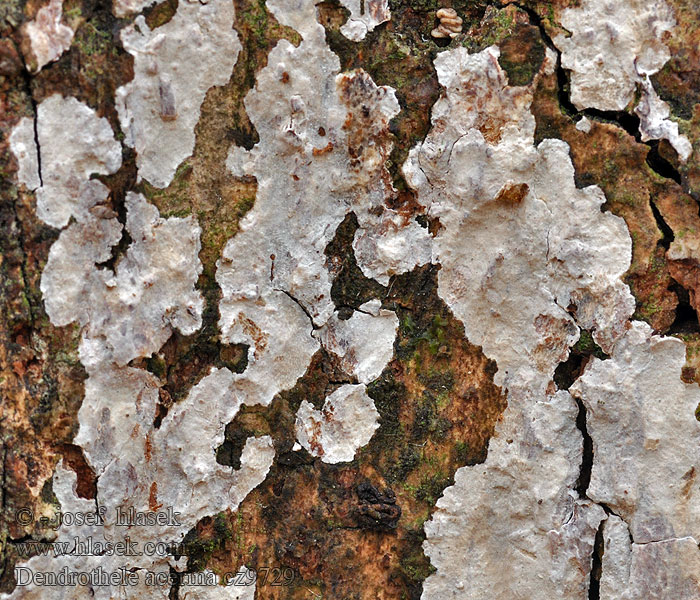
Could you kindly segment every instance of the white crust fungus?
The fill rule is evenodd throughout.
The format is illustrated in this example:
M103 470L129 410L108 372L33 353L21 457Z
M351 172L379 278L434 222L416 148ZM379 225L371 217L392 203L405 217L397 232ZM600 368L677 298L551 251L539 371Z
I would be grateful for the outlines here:
M371 398L367 397L365 384L349 385L342 386L327 397L321 411L316 410L310 403L304 400L299 407L296 418L296 432L299 443L313 456L320 457L323 462L336 464L353 460L356 451L369 442L374 432L379 426L378 420L379 415Z
M68 224L71 216L81 223L91 219L89 209L106 200L109 192L107 187L90 177L94 174L111 174L117 171L121 165L121 146L114 139L114 134L107 120L98 117L92 109L72 97L65 98L55 93L40 103L37 110L36 131L37 145L34 140L34 122L26 117L20 121L10 136L11 148L18 161L20 182L36 192L38 217L51 226L61 228ZM42 165L39 173L39 157Z
M28 42L29 52L27 58L27 69L34 73L39 72L45 65L58 59L65 51L69 49L75 32L69 27L61 22L63 11L63 0L50 0L48 4L39 9L34 20L27 22L23 27L23 32Z
M635 110L641 121L639 128L644 141L651 139L667 139L677 151L682 161L686 161L692 150L689 140L678 132L678 124L669 120L670 110L667 104L658 97L649 78L660 70L670 57L669 51L663 41L664 37L676 24L672 9L664 0L583 0L580 6L564 9L560 24L572 34L567 37L561 34L552 40L561 52L561 65L571 71L571 101L578 109L593 108L609 111L624 111L632 100L638 87L641 91L641 99Z
M626 522L635 543L646 543L691 536L700 541L700 484L696 476L700 468L700 424L693 413L700 402L700 390L696 384L688 384L681 381L680 374L685 361L685 345L677 338L654 336L648 324L637 321L617 343L611 359L602 361L595 358L571 389L572 394L580 397L587 409L587 427L592 439L594 459L588 495L594 501L605 504Z
M582 438L576 426L577 407L566 391L551 395L553 372L579 337L579 326L591 330L599 344L610 351L634 309L634 299L620 279L631 262L631 243L623 220L599 210L605 199L599 187L576 188L567 144L559 140L546 140L534 147L535 121L529 109L536 80L528 87L510 87L498 61L499 49L492 47L471 56L463 47L439 54L434 63L446 95L433 105L431 133L410 154L403 171L430 216L439 218L442 227L433 241L433 261L440 264L438 293L464 325L466 336L499 365L494 381L508 390L508 406L492 438L485 464L458 469L454 486L447 488L431 521L426 522L425 551L438 571L425 580L423 599L503 597L552 598L586 598L595 533L605 514L601 507L578 498L574 488L582 458ZM555 62L549 51L542 69L549 72Z
M18 165L17 175L19 182L32 191L39 187L41 183L39 174L38 151L35 138L35 120L24 116L13 129L9 137L9 141L10 149L17 161Z
M515 402L511 397L502 421L490 443L486 463L457 470L454 485L446 489L431 519L425 524L426 540L423 548L438 571L425 580L422 599L440 599L527 598L531 600L549 600L553 598L586 598L595 534L605 514L602 508L590 502L577 500L572 490L578 475L582 452L582 437L575 424L577 408L567 391L539 401Z
M326 342L349 361L347 367L363 380L380 369L375 355L362 356L356 366L348 353L360 334L355 327L347 329L348 341L330 334L339 325L331 295L331 278L324 251L348 212L354 211L361 227L377 228L374 212L391 219L394 213L383 205L392 188L384 164L392 148L387 134L389 121L400 110L392 88L378 87L363 70L340 74L339 59L326 45L323 27L316 21L314 4L309 0L289 3L269 2L268 6L280 23L296 28L304 38L297 48L284 39L269 53L267 66L258 73L256 87L245 97L246 110L261 140L250 152L231 149L228 164L234 175L253 174L258 180L256 203L240 223L240 231L224 248L216 276L223 293L220 306L222 338L229 343L245 343L250 345L247 370L238 377L237 388L251 402L266 404L281 390L292 386L305 371L313 354ZM366 336L375 323L385 323L386 316L369 321L360 316L352 322L367 325ZM380 364L391 358L386 350L381 350Z
M113 173L121 164L121 153L107 122L77 100L53 95L38 106L37 127L43 174L33 178L38 160L31 149L31 122L21 121L11 137L25 185L41 184L37 191L38 212L45 222L61 227L74 218L51 248L41 282L47 313L55 326L77 321L83 329L79 355L89 374L79 415L80 428L75 440L98 477L96 499L89 502L76 497L75 475L58 465L53 484L63 513L104 511L104 522L98 526L65 524L58 530L58 540L70 540L63 555L33 557L23 566L35 572L91 571L97 567L114 574L127 562L140 571L138 585L55 586L48 588L56 598L76 600L88 594L106 600L118 593L123 598L167 599L171 586L147 584L146 571L181 570L185 567L164 551L136 556L83 554L71 545L75 537L100 543L132 542L140 552L146 550L145 543L178 543L201 518L228 509L234 510L250 491L264 480L276 453L270 437L248 438L241 454L241 468L235 471L216 462L216 449L223 443L225 426L235 417L244 399L233 390L234 375L226 369L212 371L190 391L186 399L173 406L159 428L154 425L160 382L147 371L126 365L133 359L148 356L160 349L174 328L189 335L201 327L202 297L194 287L202 268L198 258L200 229L193 217L164 219L140 194L126 194L126 227L132 242L112 270L97 265L109 259L112 247L120 241L122 228L114 212L102 203L108 198L108 187L89 178L92 173ZM159 527L122 527L117 516L119 509L146 512L169 511L178 515ZM32 584L17 587L9 598L49 598L46 586ZM230 597L231 590L220 587L189 590L190 597L213 598ZM253 585L235 590L240 598L252 598ZM69 137L64 123L73 123Z
M464 48L442 53L434 60L440 82L447 92L432 108L433 127L424 142L413 148L404 167L406 178L431 216L438 217L443 227L433 241L433 261L443 265L439 273L439 294L464 325L468 340L483 346L485 354L499 363L495 382L508 388L515 386L543 393L558 363L566 358L570 346L578 339L578 325L594 331L594 336L604 348L609 348L634 310L634 299L620 279L631 262L631 241L622 218L599 211L606 198L598 186L577 189L567 144L560 140L546 139L537 148L533 145L535 122L529 108L535 82L529 87L510 87L498 61L499 50L493 46L470 56ZM552 59L549 53L543 68L550 68ZM575 319L570 313L575 306Z
M361 41L366 37L367 33L372 31L379 25L390 20L391 16L388 0L341 0L341 4L351 12L347 22L339 29L344 36L353 41Z
M121 31L121 39L125 49L134 56L134 79L116 91L116 105L126 144L136 150L139 178L143 178L156 187L163 188L168 186L181 162L193 152L195 140L194 128L199 119L201 105L209 88L228 82L241 47L237 34L233 29L234 7L231 0L212 0L206 3L190 0L182 0L175 15L169 22L151 32L142 15L132 24Z
M636 304L621 279L631 261L631 241L622 219L600 210L605 198L599 187L576 188L568 145L552 138L534 145L535 120L529 108L540 73L529 86L510 87L495 46L472 55L463 47L438 54L434 64L445 95L433 105L431 132L410 153L402 171L427 214L441 223L434 237L416 221L385 206L394 191L385 163L392 149L388 123L400 110L393 88L378 86L362 69L341 74L339 58L328 48L312 0L267 0L276 20L302 34L298 47L284 40L275 45L244 104L261 141L250 151L231 147L226 165L234 176L257 178L257 198L217 263L221 341L249 345L247 369L241 374L214 367L155 425L161 381L130 362L157 353L175 329L188 336L201 327L203 299L195 287L199 274L200 227L194 218L163 218L141 194L127 193L125 226L132 242L111 269L104 265L122 236L122 225L106 203L110 190L91 176L117 172L122 152L107 121L76 99L54 95L39 104L36 123L22 118L9 137L22 185L36 191L38 216L47 224L63 229L50 251L41 282L47 313L55 326L77 322L81 328L80 358L88 373L76 440L98 478L96 500L78 498L75 474L58 464L52 486L64 512L105 509L104 525L62 525L58 539L91 536L102 541L179 542L201 518L235 508L265 479L276 454L271 436L247 438L237 471L215 462L226 428L244 405L269 404L276 394L295 385L320 347L335 355L352 382L331 392L320 410L303 400L297 412L295 446L332 465L351 461L379 427L379 414L366 390L391 360L399 318L372 299L342 321L331 297L331 272L325 250L349 212L358 218L353 250L362 273L387 287L393 276L430 262L439 264L438 293L465 328L466 337L499 365L494 381L508 393L508 407L496 427L485 463L459 469L425 528L424 550L437 570L424 581L423 600L459 598L585 599L588 592L597 531L605 543L600 589L605 600L694 600L700 596L700 486L700 426L693 416L700 390L679 380L685 349L679 340L655 336L645 323L628 323ZM134 80L117 90L117 106L127 145L136 149L139 178L165 188L194 147L194 129L208 88L227 83L241 47L233 28L234 8L230 0L181 1L173 20L151 32L142 16L121 32L125 49L134 56ZM562 23L573 35L556 37L564 67L572 71L572 101L577 107L624 111L640 85L642 96L637 109L643 139L668 138L684 160L691 150L648 80L669 58L661 37L675 22L664 0L583 1L581 7L564 10ZM554 391L553 373L580 335L586 328L611 359L593 360L569 391ZM36 556L23 565L33 570L119 571L122 556L80 556L67 550L65 556ZM356 41L390 17L387 0L342 0L352 15L341 31ZM35 25L48 24L35 53L40 67L57 57L70 39L60 24L60 2L52 1ZM171 587L146 585L142 576L137 586L94 586L90 592L99 600L115 597L166 600ZM172 507L179 517L160 526L123 528L115 521L120 507L152 512ZM594 455L591 480L585 495L577 486L584 451L575 396L585 408ZM246 588L182 586L182 598L253 600L255 584ZM26 586L4 598L85 598L85 588ZM182 571L186 565L171 555L134 556L130 566L141 570ZM114 0L118 17L144 8L149 0ZM461 26L455 12L439 11L450 36ZM553 72L554 54L548 50L541 72ZM576 127L587 132L591 123L584 116Z
M380 376L382 371L391 359L393 354L393 345L398 327L398 319L395 312L381 309L378 299L364 304L348 320L341 320L334 314L323 327L313 333L326 349L340 357L340 366L346 373L355 377L361 383L369 383Z
M603 525L604 547L600 585L600 598L607 600L645 600L652 598L659 600L694 600L700 596L700 549L695 539L688 537L640 544L631 542L628 527L617 515L610 515Z

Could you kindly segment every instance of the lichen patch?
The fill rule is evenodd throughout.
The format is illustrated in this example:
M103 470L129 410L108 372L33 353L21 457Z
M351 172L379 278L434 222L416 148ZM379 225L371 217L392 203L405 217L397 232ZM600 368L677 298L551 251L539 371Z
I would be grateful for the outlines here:
M230 77L241 46L233 26L235 14L232 2L221 0L202 3L183 0L171 21L154 30L150 30L143 16L139 16L134 23L121 31L121 39L125 49L134 56L134 80L116 90L116 105L126 144L136 150L139 176L158 188L166 187L171 181L179 164L192 153L195 142L194 129L200 115L200 108L208 88L225 84Z

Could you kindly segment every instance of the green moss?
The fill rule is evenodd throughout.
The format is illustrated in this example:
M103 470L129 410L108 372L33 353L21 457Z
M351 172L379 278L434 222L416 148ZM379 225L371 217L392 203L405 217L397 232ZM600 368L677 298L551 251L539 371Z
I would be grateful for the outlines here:
M444 439L451 426L450 421L440 416L437 401L434 395L428 391L426 391L420 401L416 403L414 411L414 419L411 431L413 440L422 440L431 439L435 441L440 441Z
M583 355L592 355L602 360L608 358L608 357L603 351L595 342L590 331L581 328L579 339L573 348L574 351Z
M483 34L479 36L466 36L462 44L472 52L480 51L487 47L498 43L508 38L514 33L516 26L516 22L513 16L506 10L499 10L489 5L484 16L482 24L484 28Z
M147 370L154 374L157 377L161 379L166 375L167 367L166 362L156 354L147 360Z
M409 538L414 538L411 545L412 551L401 557L400 564L401 571L408 582L420 584L430 575L436 571L422 551L422 542L425 538L423 531L409 532Z
M414 444L407 444L401 448L398 458L392 466L387 471L387 478L390 483L405 481L409 474L419 466L421 458Z
M638 200L632 194L624 192L620 194L615 196L615 201L622 204L632 207L634 207L638 204Z
M143 180L140 185L141 191L148 200L157 206L162 217L166 218L171 216L180 217L189 216L192 212L192 206L189 191L190 184L189 179L192 174L192 167L186 159L178 167L169 186L163 189L158 188Z
M420 534L425 522L430 519L431 513L431 509L426 509L408 525L408 528Z
M546 18L548 22L551 27L556 27L559 25L556 21L554 8L552 2L548 2L547 7L547 11Z
M451 481L440 468L436 472L425 475L421 481L415 492L415 498L419 501L424 502L433 507L437 500L442 494L445 488L449 486Z
M200 537L196 529L192 529L187 533L180 546L180 548L188 558L187 566L189 571L199 571L203 570L214 552L221 549L225 546L226 542L232 539L232 534L227 522L227 518L225 513L220 513L215 516L213 525L214 533L213 537L209 538Z
M439 313L434 314L426 319L422 316L420 323L414 320L414 316L409 312L399 311L400 323L400 339L398 349L398 356L403 359L412 358L420 371L422 363L420 354L426 350L433 356L440 354L449 354L448 336L446 329L449 323L446 317Z
M227 518L225 513L220 513L215 516L214 521L214 528L217 538L221 540L228 540L232 539L232 532Z
M662 311L663 307L659 303L658 298L652 294L639 306L635 312L635 318L643 320L650 323L654 316Z
M391 12L397 12L408 7L409 8L417 12L424 12L435 11L439 8L439 4L437 0L390 0L389 4Z
M471 454L471 450L469 445L465 442L461 441L457 441L454 446L454 450L456 459L460 464L465 464L469 461Z
M146 23L151 30L158 28L167 23L172 19L176 12L178 7L178 0L166 0L148 8L144 12Z
M383 374L382 377L368 385L367 390L368 396L374 400L376 408L380 415L380 428L375 434L375 438L390 437L399 439L402 435L402 430L399 418L399 409L402 399L406 397L407 393L406 388L388 375Z
M63 18L67 21L73 21L79 19L82 15L81 7L76 5L67 9L64 8L63 14Z
M330 531L336 529L341 529L344 527L342 522L340 520L336 519L333 517L328 517L326 520L325 525L327 530Z
M87 21L77 30L73 39L73 46L77 46L83 55L92 56L99 56L104 58L105 54L117 55L117 51L112 41L112 35L108 32L101 29L92 21Z
M282 27L273 20L266 8L264 0L257 0L250 2L246 2L239 5L236 17L237 26L242 26L250 32L255 42L259 45L265 46L269 37L273 36L278 38L283 37L295 45L298 45L301 41L300 35L295 31L287 27Z
M238 20L245 23L250 30L257 36L259 43L264 43L267 37L268 23L268 13L263 3L259 2L246 3L244 7L237 16Z

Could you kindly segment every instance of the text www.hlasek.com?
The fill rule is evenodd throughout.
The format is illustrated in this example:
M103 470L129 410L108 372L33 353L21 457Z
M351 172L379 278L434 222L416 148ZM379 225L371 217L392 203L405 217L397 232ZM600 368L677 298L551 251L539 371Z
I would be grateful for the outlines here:
M287 586L293 584L296 573L291 567L256 566L254 570L243 566L237 571L217 575L211 571L193 572L179 572L170 569L159 571L123 565L111 572L100 565L88 570L72 570L66 565L57 565L57 569L40 571L24 566L15 566L15 577L18 586L134 586L142 583L148 586L167 586L177 584L181 586L243 586L258 585ZM147 557L187 556L196 552L199 546L195 543L179 542L147 541L140 543L129 536L117 541L109 541L103 537L85 536L72 536L70 540L26 540L13 542L15 553L22 559L45 557L59 560L63 557L91 557L98 561L105 557ZM35 520L32 510L26 507L16 512L16 522L22 526L34 525L35 529L57 531L67 525L87 525L100 528L105 526L105 510L101 507L93 513L57 513L51 520L44 517ZM112 524L119 528L127 527L150 527L180 525L178 518L180 514L170 508L162 511L145 513L118 507Z

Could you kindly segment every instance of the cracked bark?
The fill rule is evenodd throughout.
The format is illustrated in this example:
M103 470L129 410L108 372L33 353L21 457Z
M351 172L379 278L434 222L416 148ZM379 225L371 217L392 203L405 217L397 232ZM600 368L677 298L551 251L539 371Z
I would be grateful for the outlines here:
M399 320L391 358L366 390L378 413L378 428L350 461L331 465L298 445L296 419L303 401L321 411L327 398L341 388L360 384L351 370L353 347L341 358L316 340L325 325L307 298L284 286L288 255L272 255L268 278L309 325L304 338L319 346L291 386L281 386L272 399L241 405L208 457L211 468L244 469L246 440L270 436L277 455L263 481L235 506L192 522L187 536L191 550L179 565L168 564L174 582L158 592L175 600L191 593L181 581L186 572L291 567L296 577L290 586L257 585L256 598L443 598L425 580L443 577L426 553L426 530L447 510L445 500L459 485L459 474L484 465L500 440L503 423L520 405L503 378L503 368L488 352L495 329L481 345L466 333L453 302L440 287L450 275L441 258L390 275L387 285L372 278L353 243L369 226L363 206L352 204L344 195L347 210L334 223L320 252L328 278L333 311L342 324L374 313L361 307L372 300ZM337 130L351 138L346 147L339 141L320 104L306 120L324 122L308 135L320 138L309 157L320 165L347 150L346 176L367 164L380 175L365 185L384 196L368 215L396 214L400 219L382 224L388 229L419 223L433 240L445 235L448 219L428 207L402 170L411 149L420 146L431 130L431 110L444 93L433 63L441 53L463 47L473 56L496 44L500 49L499 63L513 90L531 88L536 145L549 138L567 141L577 189L599 184L607 198L602 210L623 218L632 238L632 260L624 280L634 295L637 311L629 319L647 321L656 333L681 338L688 349L683 382L700 381L700 331L697 301L700 223L697 150L684 164L667 141L641 141L640 118L632 110L577 109L570 99L571 82L555 40L567 2L454 2L464 32L454 40L432 40L438 2L391 0L391 19L354 42L340 32L350 13L339 2L328 0L316 5L321 41L338 60L342 74L361 68L369 75L351 93L367 93L368 81L395 89L400 109L380 134L361 118L373 108L367 96L359 107L350 92L340 97L349 118ZM9 136L21 117L32 117L40 187L52 177L43 161L36 116L39 105L53 94L74 97L107 120L120 143L123 138L114 92L134 79L134 58L124 50L119 35L136 17L114 18L110 5L89 0L64 0L62 21L76 32L70 48L34 75L27 71L25 24L44 4L10 0L0 13L0 137L2 260L0 363L3 394L2 507L0 593L13 590L18 541L44 539L37 527L21 527L13 516L20 506L48 512L55 497L52 478L58 461L76 476L76 497L99 505L109 502L91 452L75 443L87 376L77 352L83 330L76 324L57 328L47 315L39 284L57 231L43 224L36 214L34 194L17 180L17 161L9 149ZM222 290L216 276L226 243L245 229L244 220L259 204L270 173L281 170L283 149L263 170L238 176L225 168L231 145L249 151L271 142L244 100L251 90L267 90L271 102L289 103L283 86L313 68L294 65L292 54L315 36L307 23L270 0L235 0L235 29L242 47L228 83L208 89L195 130L195 146L164 189L139 178L138 153L122 145L122 165L114 174L95 177L110 189L105 205L121 227L120 239L94 268L116 275L139 240L128 232L127 192L139 192L167 220L192 216L201 228L201 273L193 286L203 299L202 326L192 334L174 329L158 351L128 360L127 367L145 375L157 392L148 436L158 436L215 369L228 372L235 383L250 374L262 344L255 336L235 344L221 333ZM580 527L583 557L575 554L585 581L576 589L563 579L557 591L561 598L604 598L606 561L613 560L603 538L613 516L629 529L630 549L682 540L681 534L634 543L630 521L603 501L593 505L588 496L596 461L591 408L577 395L574 407L557 404L567 417L575 466L570 489L578 504L547 532L562 545L555 559L571 551L565 527ZM700 99L691 84L700 70L692 24L698 24L686 2L669 0L680 25L666 37L672 59L652 80L684 135L697 144ZM582 328L583 311L572 304L559 307L579 333L578 341L565 342L538 403L570 389L598 361L615 360L614 344L602 351L599 330ZM533 187L516 180L501 188L496 205L515 211L533 201ZM496 146L505 123L521 109L516 100L502 122L491 104L477 107L478 117L493 118L478 133ZM167 0L144 8L145 23L154 31L176 18L180 3ZM290 46L278 76L281 93L260 83L263 70L283 62L270 52L282 41ZM479 591L479 568L473 582L449 581L452 598L470 598ZM504 488L476 512L483 515L508 499ZM331 204L311 185L303 206ZM430 188L442 186L442 175L419 166ZM533 354L533 366L546 359L554 333ZM583 512L603 509L605 519L584 524ZM301 231L286 232L280 247L293 248ZM467 144L478 127L469 127L450 146ZM692 472L686 479L688 502L697 502ZM546 262L560 261L547 233ZM365 346L379 346L379 334L368 327ZM373 12L376 3L360 1L359 15ZM518 549L542 560L543 547ZM509 260L507 253L493 265L489 278ZM582 117L591 122L589 133L576 128ZM304 99L329 92L318 85ZM544 319L526 327L555 328ZM273 142L294 148L293 136ZM456 168L450 148L444 169ZM513 480L528 481L524 465ZM676 600L672 587L658 597ZM552 72L542 67L554 52ZM528 490L533 503L540 480ZM520 340L503 338L500 345L516 345ZM321 167L331 180L334 166ZM534 267L518 277L535 277ZM197 439L198 430L179 432ZM466 186L463 199L477 194Z

